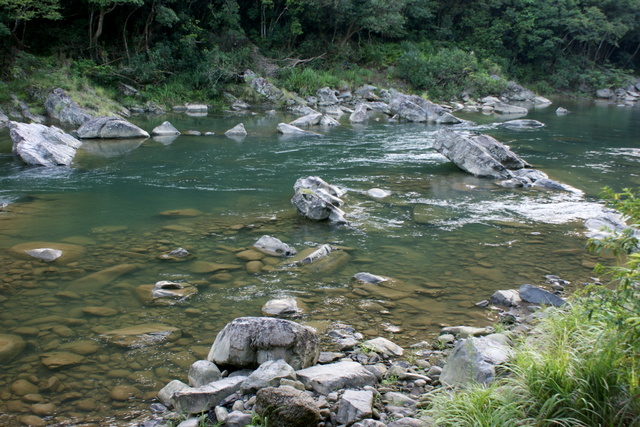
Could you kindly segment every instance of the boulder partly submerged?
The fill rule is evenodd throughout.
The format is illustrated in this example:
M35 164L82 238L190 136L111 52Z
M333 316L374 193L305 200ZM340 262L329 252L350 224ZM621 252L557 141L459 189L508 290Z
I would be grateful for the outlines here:
M392 98L389 107L391 113L396 114L402 119L411 122L424 122L440 124L457 124L463 122L449 113L446 109L439 105L435 104L416 95L408 95L392 90L391 93Z
M319 177L312 176L298 179L294 185L294 189L295 193L290 202L296 207L299 214L307 218L315 220L328 220L338 223L344 223L348 222L344 218L344 213L339 207L344 203L339 197L344 193L338 188L327 183Z
M122 139L149 138L149 133L124 119L116 117L100 117L85 122L77 131L78 137L82 139Z
M41 124L29 124L14 122L10 122L10 133L13 143L13 151L19 156L21 160L30 165L46 166L69 165L73 160L77 150L83 143L55 126L48 127Z
M448 129L444 129L437 132L433 147L461 169L475 176L502 179L508 179L513 177L510 171L530 167L528 163L515 154L505 145L490 136L468 132L455 132Z

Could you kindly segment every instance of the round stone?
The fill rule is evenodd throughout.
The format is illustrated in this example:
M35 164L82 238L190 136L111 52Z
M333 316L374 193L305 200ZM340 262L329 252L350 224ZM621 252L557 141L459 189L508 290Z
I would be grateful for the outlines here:
M56 411L56 407L54 404L50 403L39 403L31 406L31 409L33 413L39 416L48 416L53 415Z
M47 425L46 421L39 417L34 415L24 415L26 416L21 416L19 419L22 424L22 425L34 427L43 427Z
M35 394L39 392L39 390L37 386L23 379L20 379L11 384L11 391L15 394L19 396L24 396L30 394Z
M9 362L21 353L25 346L25 342L20 336L11 334L0 334L0 364L4 364Z
M113 400L118 401L126 401L136 397L140 395L141 391L137 388L132 386L124 385L119 385L112 388L110 392L110 396Z
M76 402L76 409L82 411L86 412L90 412L95 410L97 406L94 400L90 399L82 399Z
M251 261L246 264L245 268L248 274L257 274L261 272L263 265L264 264L260 261Z

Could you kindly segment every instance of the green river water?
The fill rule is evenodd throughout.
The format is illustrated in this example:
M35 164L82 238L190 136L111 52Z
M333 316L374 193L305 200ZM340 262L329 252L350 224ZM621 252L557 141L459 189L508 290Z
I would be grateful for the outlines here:
M435 126L374 121L356 127L343 116L340 127L321 129L319 138L285 138L276 134L276 124L294 119L286 116L185 116L134 117L132 121L149 131L166 119L180 130L213 131L213 136L181 136L169 143L155 140L86 142L71 167L26 167L14 160L7 129L0 131L0 204L8 204L0 213L0 333L19 335L27 342L24 351L0 370L0 425L19 425L18 417L35 413L45 418L47 425L127 425L148 414L156 392L171 379L185 380L191 362L205 357L219 329L238 316L260 316L263 303L275 297L296 297L306 308L300 321L324 330L335 321L350 324L368 338L384 336L404 346L434 338L442 325L486 325L496 318L496 311L474 306L497 290L515 288L524 283L543 285L548 273L570 281L569 292L592 279L595 259L585 251L584 220L601 212L598 195L602 187L640 187L640 108L566 102L530 112L527 117L547 124L535 130L512 130L499 125L505 119L478 113L456 114L472 122L457 127L491 134L551 178L577 188L581 193L500 188L492 180L475 178L459 170L431 148ZM310 272L280 266L280 259L265 257L260 273L249 273L238 254L267 233L300 250L328 243L344 248L351 258L336 271ZM348 191L344 197L347 225L310 222L299 217L290 203L296 178L315 175ZM110 330L148 323L160 323L180 328L182 336L173 342L127 350L107 343L100 336ZM151 305L138 298L140 285L152 285L160 280L191 282L199 294L171 306ZM78 245L81 252L72 260L49 263L16 257L9 248L29 242L54 242ZM392 286L364 287L352 280L354 274L362 271L395 279ZM52 351L81 357L72 365L56 368L43 362ZM97 285L84 277L109 268L122 268L125 273ZM186 262L164 262L157 257L181 246L194 255ZM241 121L250 135L238 141L222 134ZM376 187L393 192L383 200L371 199L365 192ZM556 116L557 105L568 107L573 114ZM130 399L118 395L124 390Z

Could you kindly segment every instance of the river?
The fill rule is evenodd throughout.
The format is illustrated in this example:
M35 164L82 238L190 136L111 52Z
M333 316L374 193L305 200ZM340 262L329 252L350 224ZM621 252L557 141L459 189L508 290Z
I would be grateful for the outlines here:
M527 117L546 123L541 129L519 130L503 127L504 118L476 113L456 113L470 122L455 127L491 134L551 178L581 190L570 192L499 188L491 179L476 178L462 172L431 148L436 126L370 120L366 125L350 125L345 115L339 127L319 129L323 136L315 138L288 138L276 135L276 124L294 119L283 115L136 116L132 121L149 131L166 119L179 129L216 133L210 136L181 136L174 140L86 142L71 167L26 167L14 161L7 129L0 132L0 203L9 205L0 211L0 333L18 335L27 343L23 352L0 371L0 425L18 425L17 417L36 412L51 425L99 424L126 425L147 414L156 392L171 379L185 380L190 363L205 356L219 329L236 317L261 315L261 306L271 298L296 297L304 307L304 315L297 320L323 331L334 322L348 323L369 338L384 336L404 346L436 337L442 325L487 325L498 317L495 310L474 305L500 289L516 288L524 283L544 285L545 275L553 274L571 282L568 293L592 280L596 259L585 251L584 220L602 211L598 196L602 188L640 187L640 108L566 101L531 111ZM266 233L300 250L328 243L346 250L350 260L338 270L308 274L272 257L262 258L263 271L251 275L239 254ZM311 222L299 217L290 203L296 178L315 175L347 191L344 197L347 225ZM113 329L157 322L179 328L182 335L175 341L126 350L105 342L103 334ZM77 251L71 259L50 264L16 257L9 248L32 242L54 242L72 245ZM149 304L141 294L160 279L192 283L199 292L194 296L171 306ZM392 287L363 287L351 278L360 271L394 278ZM44 365L44 358L53 352L79 356L70 366ZM165 262L158 257L181 246L193 255L185 262ZM237 141L222 134L241 121L250 135ZM86 276L107 269L120 271L114 278L95 280ZM365 194L372 187L392 192L380 201ZM573 111L564 117L554 114L558 104ZM132 391L134 399L121 399L117 392Z

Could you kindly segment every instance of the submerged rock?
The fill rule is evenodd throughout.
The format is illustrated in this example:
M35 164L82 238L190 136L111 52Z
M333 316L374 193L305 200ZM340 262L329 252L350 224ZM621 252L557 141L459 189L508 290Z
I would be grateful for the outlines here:
M158 323L147 323L108 331L102 334L100 337L109 343L120 347L131 348L138 348L161 344L165 342L172 342L178 340L182 335L182 331L178 328L171 326Z
M35 258L40 259L46 262L53 262L63 264L77 260L84 254L85 250L82 246L70 244L49 242L29 242L16 245L8 249L12 255L22 259L31 259Z
M277 131L281 134L287 136L321 136L321 134L309 131L304 130L292 125L284 123L280 123L277 127Z
M66 291L86 291L88 292L95 291L112 282L121 276L137 270L140 266L137 264L120 264L88 275L74 281L67 287Z
M39 124L29 124L14 122L10 122L10 133L13 143L12 151L19 156L21 160L30 165L46 166L69 165L73 160L77 150L82 144L80 141L58 128L53 126L49 127Z
M9 362L19 355L23 350L26 344L24 340L20 336L12 334L0 334L0 365L3 365Z
M511 120L503 122L502 124L504 127L516 129L527 129L540 128L545 126L545 124L536 120L520 119L518 120Z

